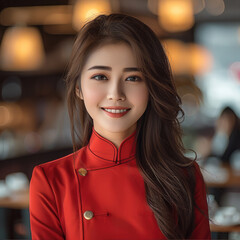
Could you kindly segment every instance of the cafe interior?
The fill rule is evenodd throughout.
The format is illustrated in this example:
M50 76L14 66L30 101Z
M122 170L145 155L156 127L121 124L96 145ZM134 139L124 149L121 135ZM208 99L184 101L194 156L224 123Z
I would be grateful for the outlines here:
M206 184L211 233L213 239L240 239L240 78L240 0L77 0L48 0L22 1L12 0L10 1L0 1L0 239L31 239L29 212L29 184L34 166L65 156L73 152L66 98L66 87L64 81L68 62L76 34L84 24L98 14L123 13L136 17L150 27L156 34L163 45L169 59L176 87L182 101L182 105L185 115L181 122L183 133L182 137L187 156L196 160L200 166Z

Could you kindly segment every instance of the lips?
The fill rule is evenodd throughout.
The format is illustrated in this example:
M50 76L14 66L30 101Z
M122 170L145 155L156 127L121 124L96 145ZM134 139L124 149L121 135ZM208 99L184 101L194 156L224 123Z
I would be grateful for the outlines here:
M102 107L102 109L113 109L120 110L129 109L130 111L130 108L117 106L110 106L108 107Z
M118 118L123 116L129 112L130 108L115 106L117 107L110 106L112 107L103 107L100 109L104 110L105 113L109 116L114 118Z

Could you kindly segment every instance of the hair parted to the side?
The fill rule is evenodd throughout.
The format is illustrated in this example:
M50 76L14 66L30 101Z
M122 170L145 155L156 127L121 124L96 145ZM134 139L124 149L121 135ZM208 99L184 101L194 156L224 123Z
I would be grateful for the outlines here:
M154 214L160 229L168 239L184 239L191 235L194 227L194 200L195 178L193 161L184 156L184 149L181 138L182 134L178 118L179 113L184 114L180 106L181 101L178 95L173 81L169 63L163 48L159 40L150 28L140 21L133 17L122 14L112 14L108 15L100 15L93 20L85 24L79 32L74 44L66 78L68 107L69 111L74 150L75 151L81 147L87 145L91 135L93 122L86 110L83 101L76 96L76 87L81 88L81 84L80 75L86 59L92 51L103 44L123 42L129 44L133 51L144 76L149 92L149 102L145 112L138 122L137 127L137 138L136 159L138 167L144 179L147 201Z

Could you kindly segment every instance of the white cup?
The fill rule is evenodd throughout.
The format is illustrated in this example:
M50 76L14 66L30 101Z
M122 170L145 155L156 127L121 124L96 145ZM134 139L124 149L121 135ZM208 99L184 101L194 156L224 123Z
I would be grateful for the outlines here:
M4 180L0 180L0 198L4 198L9 196L9 190L7 186L8 185L6 185Z
M27 177L24 173L20 172L16 172L18 173L12 173L7 175L5 179L6 183L6 184L9 189L10 190L14 192L14 191L18 191L27 190L29 186L29 181Z

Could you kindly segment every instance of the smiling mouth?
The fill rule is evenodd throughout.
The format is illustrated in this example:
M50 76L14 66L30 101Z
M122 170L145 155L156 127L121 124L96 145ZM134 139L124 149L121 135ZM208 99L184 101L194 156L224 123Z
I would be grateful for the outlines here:
M104 110L110 113L122 113L126 112L130 110L130 108L128 109L115 109L101 108Z
M131 109L131 108L115 107L109 107L107 108L101 108L109 117L114 118L120 118L126 115Z

